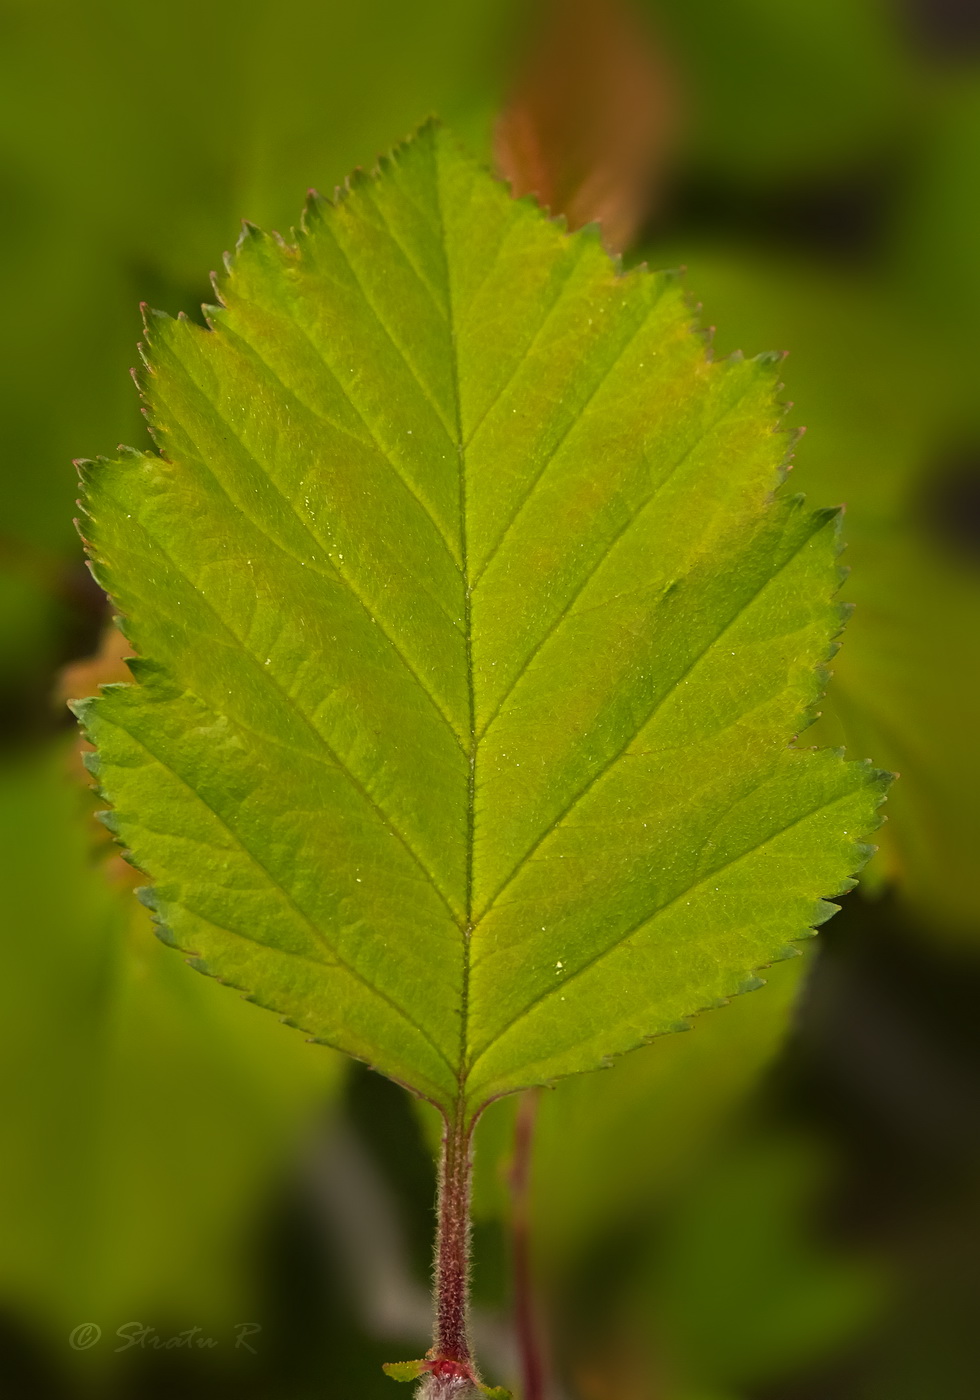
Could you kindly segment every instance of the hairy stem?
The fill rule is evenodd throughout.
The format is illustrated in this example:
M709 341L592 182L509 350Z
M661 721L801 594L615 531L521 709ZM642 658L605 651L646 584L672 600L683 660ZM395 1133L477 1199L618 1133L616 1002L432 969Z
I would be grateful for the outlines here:
M439 1182L438 1221L435 1261L435 1354L440 1358L470 1369L472 1362L468 1333L469 1295L471 1143L471 1129L460 1111L447 1122L443 1140Z
M510 1180L512 1199L512 1256L515 1323L523 1383L522 1400L544 1400L546 1389L545 1365L534 1293L531 1264L530 1173L534 1131L541 1091L531 1090L523 1094L519 1103L515 1127L514 1155Z

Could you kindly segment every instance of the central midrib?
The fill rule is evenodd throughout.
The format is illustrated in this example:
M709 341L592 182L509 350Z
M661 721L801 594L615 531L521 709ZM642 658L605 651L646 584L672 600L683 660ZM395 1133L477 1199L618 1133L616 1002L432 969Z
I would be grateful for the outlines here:
M462 942L462 969L460 999L460 1032L456 1103L453 1107L453 1117L458 1124L465 1109L468 1054L468 1025L471 941L473 932L473 868L474 858L476 758L478 742L476 719L471 614L471 589L468 549L466 467L459 384L457 349L447 235L443 209L439 160L436 153L435 189L444 272L456 452L457 456L460 546L460 571L463 593L463 620L468 708L467 758L469 767L466 798L464 916L461 928Z

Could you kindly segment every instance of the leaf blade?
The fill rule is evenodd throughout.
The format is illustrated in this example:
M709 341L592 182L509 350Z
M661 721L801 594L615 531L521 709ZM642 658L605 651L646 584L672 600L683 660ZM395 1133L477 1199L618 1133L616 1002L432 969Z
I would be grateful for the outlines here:
M177 944L317 1037L369 1061L451 1112L541 1080L594 1067L732 992L828 914L861 861L885 780L867 767L786 747L811 716L841 624L836 513L810 512L780 490L787 444L773 423L774 359L709 361L672 276L620 272L589 230L569 238L528 202L512 201L432 124L333 204L313 199L295 248L247 228L205 328L151 316L144 390L160 455L134 454L86 469L85 531L96 575L128 617L139 683L82 705L121 838L158 883L155 901Z

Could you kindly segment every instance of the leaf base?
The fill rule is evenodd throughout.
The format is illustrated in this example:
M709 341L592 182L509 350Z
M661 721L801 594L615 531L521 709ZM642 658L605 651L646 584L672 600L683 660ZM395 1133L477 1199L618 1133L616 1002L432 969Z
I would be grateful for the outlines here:
M409 1382L419 1379L424 1381L418 1392L418 1400L466 1400L479 1394L494 1400L511 1400L510 1392L502 1387L487 1387L478 1380L469 1366L450 1358L435 1356L423 1360L384 1364L383 1369L390 1378L402 1382Z

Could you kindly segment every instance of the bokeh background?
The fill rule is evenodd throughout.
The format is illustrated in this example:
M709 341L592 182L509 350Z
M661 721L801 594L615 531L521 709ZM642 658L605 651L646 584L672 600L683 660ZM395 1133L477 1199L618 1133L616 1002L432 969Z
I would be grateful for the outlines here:
M718 354L784 349L789 423L805 426L793 479L816 505L846 503L851 620L823 717L810 735L899 771L878 856L808 957L774 968L765 986L598 1075L569 1081L541 1098L528 1197L512 1192L514 1105L496 1105L481 1127L475 1207L477 1338L494 1380L515 1379L509 1308L514 1229L528 1218L553 1400L969 1400L980 1394L980 749L977 742L980 639L980 9L975 0L632 0L166 0L3 0L0 4L0 271L4 333L0 534L0 1379L15 1400L243 1400L392 1395L379 1366L425 1345L433 1189L432 1126L400 1089L320 1048L191 970L155 941L128 873L95 825L64 700L119 672L111 645L98 654L106 615L73 533L74 459L147 440L132 382L140 303L194 314L243 217L288 232L310 184L326 192L437 111L472 150L576 224L599 214L609 245L657 266L683 265Z

